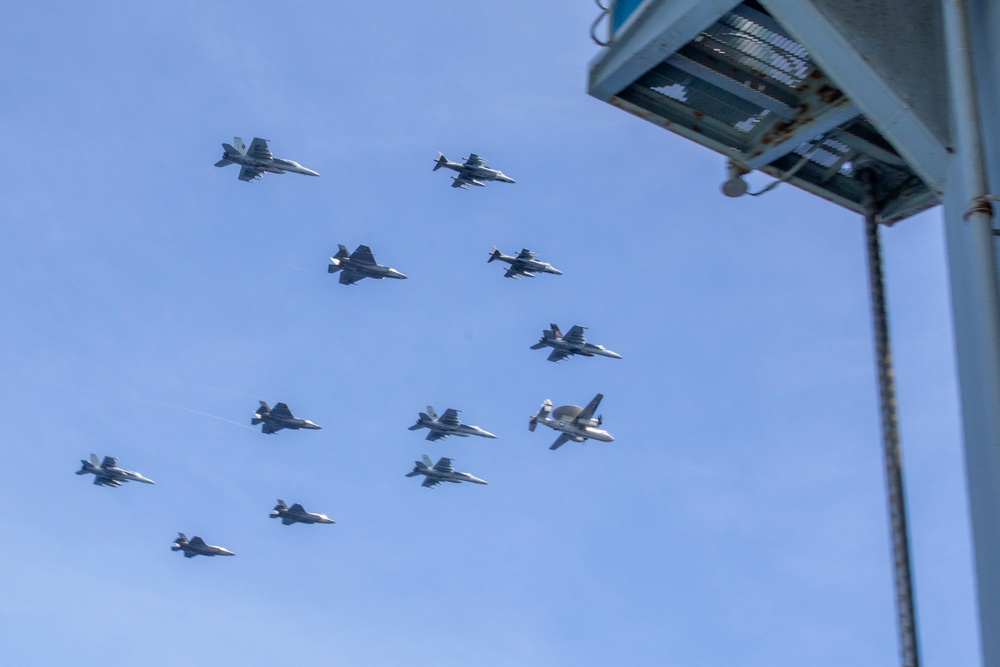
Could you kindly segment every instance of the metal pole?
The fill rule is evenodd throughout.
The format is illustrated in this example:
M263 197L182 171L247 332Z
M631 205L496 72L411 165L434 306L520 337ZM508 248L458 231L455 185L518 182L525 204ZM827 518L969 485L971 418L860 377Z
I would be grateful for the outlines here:
M901 457L891 354L880 251L876 192L877 176L873 169L863 169L858 175L865 187L865 220L869 275L878 376L885 469L888 494L901 657L903 667L919 667L919 656L904 494Z

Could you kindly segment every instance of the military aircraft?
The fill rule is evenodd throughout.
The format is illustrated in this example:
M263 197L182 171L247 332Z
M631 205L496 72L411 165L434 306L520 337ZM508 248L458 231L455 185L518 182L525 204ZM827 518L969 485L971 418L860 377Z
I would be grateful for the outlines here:
M268 147L268 140L257 138L253 139L248 150L242 139L234 136L235 147L226 143L222 144L224 151L222 159L215 163L215 167L224 167L233 163L241 165L239 180L248 182L262 178L265 172L280 174L290 172L313 176L320 176L317 172L304 167L291 160L273 157Z
M309 420L294 417L286 404L278 402L272 410L265 401L260 401L260 406L251 420L251 425L263 424L261 433L272 434L285 428L294 430L303 429L319 430L323 428Z
M425 454L422 461L416 461L414 469L404 476L409 477L421 475L427 476L421 486L428 487L434 487L444 482L459 483L465 481L485 485L489 483L466 472L458 472L453 469L451 459L444 457L440 458L437 463L432 465L431 459Z
M535 277L534 273L539 272L562 275L562 272L554 268L551 264L537 260L537 255L529 250L524 248L517 256L505 255L493 245L488 263L498 260L510 264L510 268L506 270L505 277L517 279L522 276Z
M551 323L551 329L544 330L539 342L530 347L535 350L550 347L555 348L548 357L549 361L556 362L576 354L589 357L597 355L620 359L620 355L607 349L603 346L589 343L584 339L583 331L586 327L574 325L564 336L555 323Z
M601 416L593 417L594 413L603 398L603 394L598 394L584 409L574 405L561 406L552 410L553 403L546 398L539 412L529 419L529 430L534 431L536 426L540 423L560 432L559 436L550 447L551 451L557 449L568 441L581 442L591 438L605 442L610 442L614 440L613 436L605 430L597 428L602 425L603 420Z
M206 544L203 539L198 536L193 537L189 542L184 533L178 533L178 537L171 547L171 551L183 551L186 558L192 558L198 555L213 556L219 555L228 556L233 556L236 554L223 547L210 545Z
M281 518L284 525L289 525L295 523L315 524L316 523L331 524L335 522L325 515L317 513L311 513L306 511L301 504L295 503L289 508L282 499L278 499L277 504L270 514L270 518Z
M89 460L81 460L82 468L75 473L79 475L91 474L95 476L93 483L97 485L113 487L121 486L123 482L134 481L150 484L155 484L155 482L134 471L125 470L117 466L117 461L114 457L106 456L103 461L99 461L97 455L92 453Z
M377 264L369 247L365 245L361 245L351 254L344 245L339 244L339 252L331 258L331 263L328 268L328 273L335 273L342 270L339 280L340 284L349 285L354 284L366 277L378 279L386 278L407 279L406 275L390 267Z
M464 163L450 162L442 153L438 152L433 172L443 167L458 172L459 176L453 177L452 187L466 189L471 185L482 187L486 186L484 181L498 181L515 184L515 180L507 176L500 171L484 166L487 160L473 153L468 158L464 158Z
M427 427L430 431L426 436L427 440L435 441L451 435L465 437L472 435L496 439L495 435L477 426L464 424L457 419L458 410L450 408L439 418L432 406L427 406L427 413L421 412L416 423L408 428L412 431Z

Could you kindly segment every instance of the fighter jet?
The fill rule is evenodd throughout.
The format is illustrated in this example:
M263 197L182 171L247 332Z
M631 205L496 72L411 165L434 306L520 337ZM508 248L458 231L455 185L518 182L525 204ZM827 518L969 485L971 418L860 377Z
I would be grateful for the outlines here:
M534 273L539 272L562 275L562 272L554 268L551 264L537 260L536 254L525 248L516 256L505 255L493 245L488 263L498 260L510 264L510 268L506 270L505 277L517 279L522 276L535 277Z
M251 420L251 425L263 424L261 433L271 434L286 428L295 430L304 429L320 430L322 427L309 420L294 417L286 404L279 402L272 410L265 401L260 401L260 406Z
M584 327L575 324L564 336L555 323L551 323L551 329L544 330L539 342L530 347L535 350L550 347L555 348L548 357L549 361L556 362L576 354L589 357L597 355L620 359L620 355L600 345L587 343L583 336Z
M340 284L349 285L354 284L366 277L378 279L386 278L407 279L406 275L390 267L377 264L369 247L365 245L361 245L351 254L344 245L339 244L339 252L331 258L331 263L328 268L328 273L335 273L342 270L339 280Z
M75 474L82 475L89 473L95 476L93 483L97 485L113 487L121 486L123 482L134 481L150 484L155 484L155 482L134 471L125 470L117 466L117 461L114 457L106 456L103 461L99 461L97 455L92 453L89 460L81 460L82 466Z
M171 551L183 551L186 558L192 558L198 555L213 556L219 555L228 556L233 556L236 554L223 547L210 545L206 544L203 539L198 536L193 537L189 542L184 533L178 533L178 537L171 547Z
M431 459L425 454L422 461L416 461L414 469L404 476L409 477L421 475L427 476L421 486L428 487L434 487L444 482L459 483L465 481L485 485L489 483L466 472L458 472L453 469L451 459L444 457L440 458L436 464L432 465Z
M412 431L427 427L430 431L426 436L426 440L435 441L451 435L465 437L472 435L495 439L497 436L484 430L478 426L463 424L457 418L458 410L450 408L439 418L432 406L427 406L427 413L421 412L416 423L408 429Z
M235 147L226 143L222 144L224 151L223 158L214 165L218 167L224 167L233 163L241 165L239 180L248 182L262 178L265 172L280 174L290 172L313 176L320 176L317 172L304 167L294 161L273 157L268 147L268 140L255 137L252 141L248 150L242 139L234 136Z
M534 431L538 422L560 432L560 435L550 447L551 451L557 449L568 441L581 442L591 438L605 442L610 442L614 440L613 436L605 430L598 428L603 422L601 415L594 418L594 413L603 398L603 394L597 394L593 400L583 409L574 405L567 405L552 409L553 403L546 398L540 411L529 419L529 430Z
M444 167L456 171L459 175L453 178L452 188L468 189L469 185L484 187L486 181L498 181L515 184L515 180L507 176L500 171L484 166L487 160L473 153L468 158L464 158L464 163L450 162L442 153L438 152L432 172Z
M277 504L270 514L270 518L281 518L284 525L289 525L295 523L315 524L316 523L331 524L336 523L324 514L312 513L306 511L301 504L295 503L289 508L282 499L278 499Z

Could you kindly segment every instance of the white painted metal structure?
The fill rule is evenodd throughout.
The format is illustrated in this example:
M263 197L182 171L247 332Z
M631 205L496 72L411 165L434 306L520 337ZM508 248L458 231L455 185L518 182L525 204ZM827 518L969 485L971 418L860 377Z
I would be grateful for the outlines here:
M731 175L756 168L863 214L864 188L857 175L864 167L874 167L881 181L880 223L892 224L936 204L943 203L962 409L967 477L974 546L983 666L1000 667L1000 279L992 202L1000 191L1000 42L1000 3L989 0L620 0L610 7L608 46L591 62L589 92L594 96L720 152L731 160Z

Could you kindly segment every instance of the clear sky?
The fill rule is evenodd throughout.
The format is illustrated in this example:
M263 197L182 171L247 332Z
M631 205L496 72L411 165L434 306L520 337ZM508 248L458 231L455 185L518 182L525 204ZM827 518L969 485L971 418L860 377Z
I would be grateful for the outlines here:
M785 185L756 200L723 198L724 158L585 95L586 68L598 49L587 35L597 11L591 2L99 2L11 1L0 4L0 120L7 165L0 185L3 237L0 267L0 395L4 409L4 547L0 552L0 651L6 664L483 665L831 666L895 664L897 645L862 222L856 215ZM940 212L935 209L883 232L924 663L969 666L977 657L968 527ZM601 412L616 441L548 448L556 434L526 425L543 400L583 405L601 391ZM269 138L273 152L321 172L320 179L289 174L240 183L237 167L213 168L232 136ZM549 323L587 325L588 338L624 355L551 364L531 346ZM325 269L338 244L369 244L378 259L410 277L343 287ZM456 160L476 151L518 182L461 192L431 163L437 150ZM500 436L428 442L407 428L427 405L461 409L463 418ZM491 484L424 488L404 475L422 454L445 457ZM529 247L566 274L514 281L486 259L493 243L508 253ZM264 435L248 424L258 399L286 404L325 429ZM92 451L158 482L101 489L73 473ZM278 497L335 518L334 526L284 526L266 517ZM235 550L236 558L184 558L168 549L178 530Z

